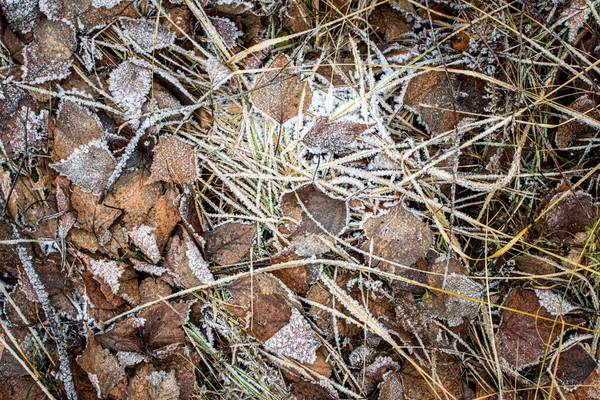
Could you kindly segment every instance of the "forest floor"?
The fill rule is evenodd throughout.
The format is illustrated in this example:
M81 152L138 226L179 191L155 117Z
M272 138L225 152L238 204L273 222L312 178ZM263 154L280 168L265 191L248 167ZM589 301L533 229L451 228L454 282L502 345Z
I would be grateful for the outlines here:
M596 0L134 0L0 0L0 301L0 399L324 399L420 400L425 399L600 399L600 234L600 107L600 2Z

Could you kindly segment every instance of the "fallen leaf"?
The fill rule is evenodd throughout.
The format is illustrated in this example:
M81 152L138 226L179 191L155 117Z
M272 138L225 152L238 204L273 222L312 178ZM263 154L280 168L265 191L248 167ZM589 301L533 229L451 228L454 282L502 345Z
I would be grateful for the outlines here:
M181 235L176 234L171 237L167 247L165 266L171 270L176 276L176 282L181 286L185 288L189 288L205 284L209 284L214 282L214 278L208 267L208 263L203 258L198 247L186 230L181 230Z
M83 254L82 253L81 257L89 270L101 285L101 289L103 293L110 302L117 307L125 304L126 302L132 305L139 304L140 298L136 272L129 266L123 263L112 260L95 259Z
M71 204L73 209L77 211L77 215L76 226L92 233L102 242L102 238L106 237L109 229L115 221L123 212L117 208L109 207L100 203L98 197L86 192L79 187L74 186L71 196Z
M585 0L570 0L567 7L562 12L560 18L569 29L568 40L570 43L574 43L579 31L583 26L591 11L590 7Z
M404 208L403 204L397 204L381 215L374 217L370 217L363 222L362 227L365 232L367 239L361 247L362 250L370 254L372 245L372 254L390 261L409 267L422 257L426 257L428 251L433 243L433 234L427 223L420 220L416 215ZM404 276L407 269L391 265L383 261L373 260L372 263L384 271Z
M577 386L583 384L597 368L597 362L587 350L581 344L577 344L560 353L556 373L556 379L564 385L572 386L573 385Z
M87 346L83 353L77 358L78 364L87 372L89 379L96 389L98 398L107 397L116 386L120 380L124 377L124 369L119 363L116 357L107 350L102 348L99 342L97 342L93 335L89 332Z
M331 236L336 237L340 235L346 227L348 212L346 202L333 198L322 192L315 185L309 184L284 194L281 198L279 207L289 221L281 228L281 232L288 237L297 255L301 257L321 254L331 249L325 242L332 242Z
M159 181L172 182L179 184L193 183L196 180L197 172L195 152L195 145L176 136L172 135L163 135L159 137L158 145L154 149L154 158L151 169L151 174L149 178L148 183Z
M80 32L87 32L96 28L100 28L111 22L117 17L137 17L138 13L129 1L113 0L79 0L75 2L68 0L40 0L40 9L50 20L66 21Z
M272 353L293 358L298 361L304 363L314 363L317 358L316 351L321 346L321 342L306 320L296 307L292 307L289 322L264 342L265 349Z
M301 32L309 29L309 24L311 20L305 7L300 4L291 3L282 11L283 15L282 21L284 25L293 33Z
M95 340L102 345L103 349L108 349L116 353L120 352L143 353L144 349L144 344L141 339L140 332L144 322L135 317L130 317L116 323L108 330L95 336Z
M312 92L308 85L303 85L300 76L294 74L291 61L289 57L282 53L272 62L267 66L274 71L265 72L261 78L257 81L251 96L252 101L257 108L275 121L281 124L296 116L300 113L304 113L310 105L312 98ZM304 94L302 109L300 107L303 94Z
M164 298L172 294L171 288L165 283L160 280L158 280L151 278L145 278L140 285L140 303L143 304L163 298Z
M104 142L99 140L95 140L74 150L68 158L56 164L50 164L50 166L62 175L68 178L74 184L80 187L85 191L96 195L100 195L117 164L116 160Z
M577 233L586 231L586 227L591 227L594 223L595 213L592 196L582 191L568 193L561 201L554 205L565 192L557 193L549 197L548 204L553 205L542 218L537 221L535 225L538 230L552 240L563 243L574 238Z
M267 274L259 274L252 277L243 277L236 280L226 288L232 298L231 302L226 306L228 311L242 320L245 325L245 330L255 338L264 343L283 327L287 325L292 315L292 306L288 298L288 294L280 282L275 278Z
M376 7L371 13L368 18L368 22L375 32L380 33L385 42L391 42L400 39L403 35L407 33L412 29L413 23L408 21L404 14L388 4L383 4Z
M595 369L588 377L584 383L584 384L580 386L571 392L563 391L564 398L567 400L577 400L581 399L592 400L600 400L600 369Z
M115 69L110 74L110 79L109 88L113 96L113 100L124 110L126 119L133 120L139 119L142 114L142 105L146 102L146 97L149 93L152 85L152 72L148 69L140 66L130 59L123 62Z
M557 318L555 327L552 321L556 318L546 308L541 305L539 296L535 291L519 288L511 291L505 298L501 312L501 322L498 327L496 339L499 347L499 354L507 365L518 370L531 365L538 363L546 352L550 350L561 334L571 328L564 326L564 322L575 325L583 324L584 320L566 315L561 312L562 318ZM524 314L522 312L546 318L551 318L551 321L545 320Z
M53 151L53 157L57 162L68 158L76 149L93 142L97 143L104 138L105 131L97 115L84 106L74 102L66 100L62 100L59 106L54 132Z
M301 380L292 384L290 388L290 393L295 399L300 400L337 400L337 391L335 396L326 388L316 383Z
M305 134L302 140L304 144L308 146L314 153L335 152L339 152L351 149L355 141L358 136L372 128L374 124L367 124L348 121L343 121L328 123L328 117L324 116L318 116L310 130Z
M38 10L37 6L38 0L23 0L19 1L5 0L0 0L0 8L5 19L12 31L19 32L25 34L31 32L38 20Z
M186 336L182 326L186 323L190 306L189 302L181 301L180 302L158 303L144 309L138 314L137 318L144 321L141 331L142 340L146 348L150 351L158 351L171 345L184 343Z
M208 17L211 23L225 44L229 47L235 47L237 40L243 36L235 22L225 17L216 16L214 17Z
M283 282L291 290L296 294L306 293L310 288L318 279L322 270L322 266L318 264L312 264L307 266L300 265L302 266L284 268L273 271L272 274ZM302 259L293 250L285 250L273 256L271 260L271 265L290 262Z
M577 122L577 120L573 120L560 125L556 131L555 138L558 149L566 149L572 145L586 145L588 142L584 140L597 137L598 130L585 123ZM600 120L600 111L597 110L598 105L597 101L591 98L587 95L583 95L575 100L569 105L569 109L578 113L584 114L586 117Z
M192 28L192 22L193 14L190 9L186 6L182 7L170 8L167 12L168 17L170 18L172 22L165 18L163 22L167 28L174 32L177 39L181 39L185 37L185 33L186 34L191 37L193 33Z
M205 254L208 259L220 265L230 265L238 263L249 257L252 245L257 232L256 224L248 224L228 222L215 227L212 231L203 233L202 236L206 242L204 248Z
M155 50L159 50L171 46L175 40L175 33L171 32L168 28L152 19L138 18L120 18L119 21L126 39L139 51L149 53Z
M469 115L483 112L486 102L483 97L484 93L478 86L482 82L462 75L450 74L450 79L453 89L451 91L445 71L431 71L416 75L409 80L403 99L403 104L419 115L421 120L433 134L439 134L453 130L456 122L457 126L461 120ZM453 107L453 103L456 109L456 116Z
M34 28L34 34L35 40L23 50L23 54L25 63L22 67L24 80L31 83L41 83L53 80L59 80L67 77L70 73L70 69L72 62L72 56L77 46L74 29L69 25L61 21L41 20Z
M151 364L146 364L136 371L135 375L130 381L127 390L129 400L176 400L180 398L180 389L175 376L175 371L156 371Z

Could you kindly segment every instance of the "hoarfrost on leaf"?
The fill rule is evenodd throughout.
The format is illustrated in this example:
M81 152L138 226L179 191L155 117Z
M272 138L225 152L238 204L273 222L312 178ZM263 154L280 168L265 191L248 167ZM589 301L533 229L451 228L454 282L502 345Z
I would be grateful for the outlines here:
M29 33L33 28L37 18L37 10L38 0L0 0L0 7L5 18L10 27L13 31L17 30L23 33Z
M292 308L292 314L288 324L282 328L264 343L266 349L275 354L287 356L293 358L302 363L314 363L317 357L316 352L321 345L319 338L302 315L296 308Z
M124 33L127 39L142 52L150 52L171 46L175 40L175 33L171 31L159 23L158 26L154 20L141 18L140 19L126 18L121 18L120 21Z
M141 249L144 254L154 263L160 261L161 253L158 247L155 234L152 232L157 229L146 225L141 225L130 230L128 233L132 242Z
M109 9L121 3L122 0L92 0L92 5L97 8L104 7L108 9Z
M564 315L569 313L572 311L577 309L577 307L570 303L562 299L560 295L556 293L551 290L544 290L534 289L539 301L540 305L544 307L551 315Z
M89 265L91 272L109 286L111 290L114 294L118 293L120 285L120 279L124 272L123 266L112 260L98 260L90 259Z
M113 96L114 101L125 110L126 118L135 120L141 118L141 109L151 88L152 80L152 72L148 69L135 64L132 60L127 60L120 64L116 69L111 72L109 88Z
M84 191L95 195L99 195L107 182L116 165L116 161L111 153L105 143L100 140L94 140L87 144L75 149L71 155L66 159L56 164L49 164L52 168L69 179L76 185L81 187Z
M561 18L569 30L568 41L573 44L579 32L591 12L591 9L586 0L570 0L568 6L561 14Z

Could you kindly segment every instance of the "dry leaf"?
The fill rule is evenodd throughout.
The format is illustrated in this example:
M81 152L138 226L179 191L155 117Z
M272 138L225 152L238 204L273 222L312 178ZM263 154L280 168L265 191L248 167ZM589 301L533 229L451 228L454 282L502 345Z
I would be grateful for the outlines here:
M137 318L144 321L141 331L142 340L146 348L150 351L159 351L163 348L167 348L172 345L183 343L186 336L182 326L187 321L190 304L184 301L178 302L158 303L144 309L138 314Z
M80 0L76 1L66 0L40 0L40 9L50 20L66 21L77 29L82 32L87 32L95 28L100 28L111 22L117 17L136 17L138 13L129 1L111 0Z
M76 149L92 142L98 142L104 138L105 131L97 115L84 106L64 99L60 104L54 132L53 153L53 157L57 162L68 158L73 152Z
M371 128L374 124L367 124L348 121L343 121L328 123L328 117L322 116L318 116L310 130L306 133L302 140L304 144L308 146L314 153L335 152L345 151L351 149L354 142L357 137Z
M8 0L0 0L0 8L5 19L11 30L25 34L31 32L38 20L38 10L37 6L38 0L22 0L18 1Z
M111 72L109 88L113 96L114 101L125 111L125 117L132 120L139 119L142 114L142 105L146 102L146 97L149 93L152 85L152 73L150 70L140 66L130 60L126 60Z
M511 291L506 297L503 304L505 308L501 310L501 322L497 331L497 341L502 359L509 366L519 370L525 367L538 363L546 353L548 345L552 346L562 333L571 328L563 326L563 322L577 325L585 322L580 319L564 315L566 312L560 314L564 316L557 319L555 327L552 321L556 318L541 304L539 296L535 291L519 288ZM550 321L544 320L521 313L522 312L553 319ZM511 311L506 308L514 309L518 311Z
M439 134L453 130L456 125L470 113L482 113L486 103L483 98L484 93L478 86L481 82L467 77L450 74L450 81L454 91L450 89L445 71L432 71L413 76L407 85L403 100L404 105L419 114L421 120L433 134ZM456 108L456 116L454 113L453 104ZM454 92L454 100L452 95Z
M551 207L542 218L537 221L535 225L537 229L551 240L563 243L574 238L577 233L582 232L586 232L586 227L592 227L595 217L595 211L592 197L588 194L582 191L568 193L560 202ZM552 206L565 192L560 192L548 197L548 204Z
M154 153L154 158L151 169L151 174L149 178L148 183L159 181L173 182L179 184L193 183L196 180L197 172L195 156L195 145L176 136L172 135L164 135L159 138L158 144L155 148Z
M433 234L428 225L411 212L404 208L403 204L397 204L387 212L376 217L369 217L362 225L368 240L360 247L364 251L370 254L372 249L372 254L385 259L408 267L415 263L420 257L425 257L433 242ZM373 264L385 271L394 273L404 276L406 269L394 266L383 261L373 260Z
M591 11L590 7L586 0L569 0L567 8L563 10L560 17L569 30L568 39L569 43L574 43L580 30L583 26Z
M103 349L99 342L97 342L93 335L89 332L87 346L85 350L77 359L78 364L86 371L90 380L96 389L98 398L103 398L108 396L118 383L124 376L124 370L117 360L116 356L112 355L108 350Z
M304 113L310 105L312 98L312 92L309 86L302 83L300 77L294 73L290 58L284 54L280 54L268 67L276 70L265 72L257 82L251 96L252 101L258 109L277 122L281 124L296 116L300 113ZM304 97L301 110L300 106L303 93Z
M256 224L248 224L228 222L214 228L212 231L203 233L202 236L206 242L204 248L205 253L208 259L220 265L230 265L238 263L249 257L252 245L257 232Z
M133 400L176 400L180 399L180 389L175 375L175 371L156 371L151 364L146 364L136 371L135 376L131 379L127 389L128 399Z
M307 266L301 266L278 269L272 272L272 274L283 282L292 291L299 294L307 292L312 284L316 282L318 279L322 270L322 266L318 264L312 264ZM271 265L289 262L302 259L294 251L287 249L273 256L271 260Z
M150 52L168 47L174 43L175 39L175 34L161 24L157 24L155 20L142 18L120 18L119 20L125 36L133 46L134 44L140 52Z
M61 21L41 20L34 28L34 34L35 40L23 50L23 54L25 63L22 67L23 71L23 79L32 83L41 83L53 80L59 80L67 77L70 73L73 52L76 50L76 43L75 32L71 26Z
M67 177L72 183L80 187L83 191L97 195L101 194L117 164L116 160L104 142L99 140L95 140L74 150L68 158L56 164L50 164L50 166L62 175Z
M556 379L564 385L581 385L593 374L597 367L597 363L593 356L586 350L584 346L580 344L577 344L560 353L556 373Z
M196 244L186 230L182 230L181 235L176 234L172 236L167 246L167 250L165 263L165 267L170 269L176 275L176 279L177 284L185 288L189 288L205 284L209 284L214 282L214 278L208 267L208 263L203 258Z
M290 388L290 393L295 399L300 400L337 400L337 391L335 396L326 388L318 384L302 380L294 383Z
M575 120L560 125L556 131L556 136L555 140L558 148L565 149L572 145L585 145L589 143L585 139L595 138L598 134L598 130L585 123L578 122ZM587 95L583 95L569 105L569 109L582 114L589 118L600 120L600 111L597 111L598 103Z
M413 23L408 21L402 12L398 11L388 4L383 4L376 7L371 13L368 18L368 21L374 31L381 34L384 41L389 42L397 40L412 29Z
M309 184L284 194L281 198L279 206L285 217L291 220L282 227L281 232L288 237L298 256L302 257L322 254L331 248L324 242L334 242L330 236L337 237L345 230L348 213L347 206L344 201L330 197L311 184Z

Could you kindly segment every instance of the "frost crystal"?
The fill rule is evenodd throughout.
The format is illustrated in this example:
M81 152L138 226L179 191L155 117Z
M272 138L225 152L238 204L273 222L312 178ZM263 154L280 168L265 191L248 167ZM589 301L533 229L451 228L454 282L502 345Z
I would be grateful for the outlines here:
M312 363L316 361L316 350L322 345L318 337L307 322L302 315L296 308L292 308L292 314L288 324L282 328L264 343L266 349L273 353L290 357L295 359L303 363Z
M578 308L570 303L562 300L561 296L551 290L542 290L536 289L535 292L538 298L540 305L544 307L550 314L555 315L564 315Z
M104 7L108 9L109 9L121 3L122 0L92 0L92 5L97 8Z
M124 268L115 261L95 260L91 259L89 264L91 272L96 276L102 279L102 281L108 285L113 293L117 295L120 285L120 278L124 272Z
M152 392L156 391L159 399L173 399L180 398L180 389L176 379L175 371L173 370L169 372L163 371L155 371L148 375L146 378L151 385L153 386L154 390Z
M214 90L215 89L222 84L225 79L230 75L231 71L217 60L213 58L209 58L206 63L206 69L212 84Z
M148 361L148 357L142 354L134 352L123 351L119 351L117 354L118 361L122 367L127 367L135 365L139 363Z
M29 151L47 151L48 131L48 120L49 112L46 110L42 110L37 115L26 106L22 106L19 112L19 120L25 123L27 135L27 146ZM17 134L12 136L11 144L13 151L21 153L25 151L25 141L24 134Z
M198 248L188 235L185 245L186 245L186 249L185 254L189 261L189 267L196 277L204 284L209 284L215 281L213 276L208 267L208 263L204 260Z
M27 33L31 31L35 23L37 15L37 9L38 0L0 0L0 6L1 10L12 30L18 30L23 33Z
M140 118L142 114L141 108L151 87L152 73L150 70L135 64L130 59L120 64L116 69L111 72L109 88L113 96L115 102L125 110L126 118L135 120Z
M164 26L159 24L157 28L155 21L148 19L143 19L121 18L120 21L124 31L125 36L129 39L133 46L137 46L140 52L148 52L165 48L173 44L175 40L175 33L170 31Z
M134 228L128 232L132 242L143 251L144 254L148 257L155 263L159 261L161 257L161 253L158 247L155 234L153 233L156 229L152 227L146 225L142 225Z
M107 183L109 176L115 168L116 162L105 143L100 140L95 140L74 150L72 154L66 159L56 164L49 164L53 169L70 179L73 183L81 187L84 191L99 195Z

